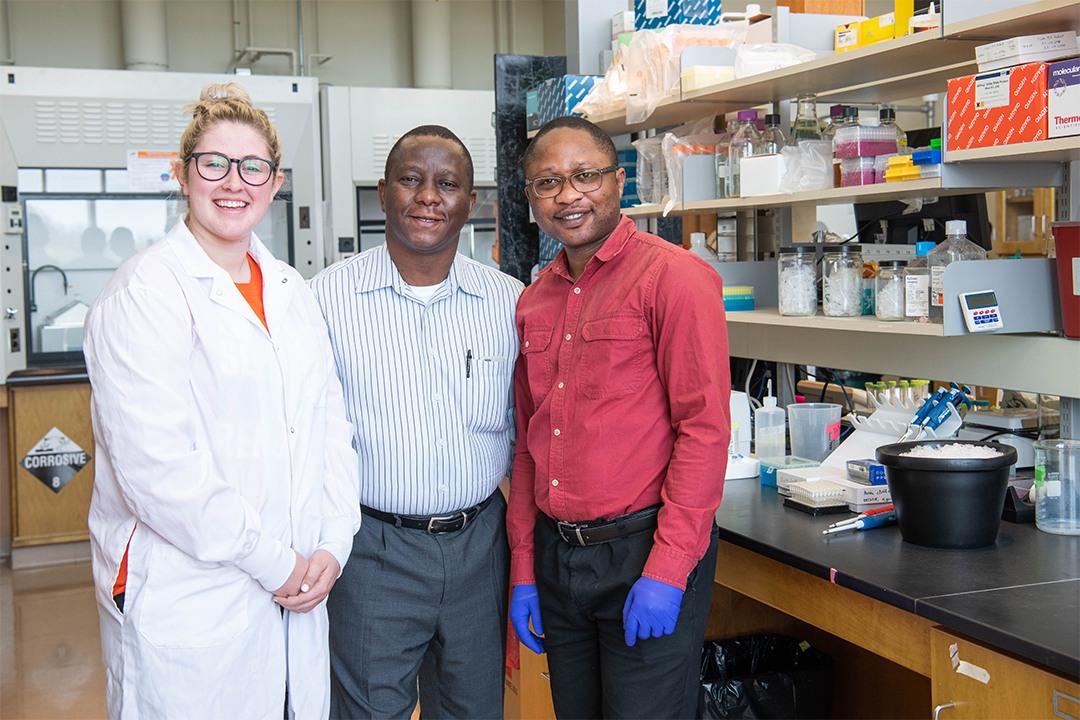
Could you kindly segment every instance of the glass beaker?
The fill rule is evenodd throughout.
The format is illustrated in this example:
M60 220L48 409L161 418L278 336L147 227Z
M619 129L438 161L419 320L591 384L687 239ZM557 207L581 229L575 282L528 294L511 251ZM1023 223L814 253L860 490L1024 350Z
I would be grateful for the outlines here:
M1080 440L1056 439L1033 442L1036 457L1034 493L1036 512L1036 524L1038 529L1049 533L1067 535L1080 535Z

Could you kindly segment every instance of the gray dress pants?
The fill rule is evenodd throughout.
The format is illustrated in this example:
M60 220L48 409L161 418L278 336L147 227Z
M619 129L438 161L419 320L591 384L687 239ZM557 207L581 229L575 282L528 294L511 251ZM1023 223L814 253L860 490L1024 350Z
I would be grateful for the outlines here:
M328 597L332 692L330 718L408 718L416 705L418 678L421 713L424 718L502 719L508 591L509 551L505 527L506 502L498 491L490 504L461 531L439 534L403 528L365 516L346 567Z

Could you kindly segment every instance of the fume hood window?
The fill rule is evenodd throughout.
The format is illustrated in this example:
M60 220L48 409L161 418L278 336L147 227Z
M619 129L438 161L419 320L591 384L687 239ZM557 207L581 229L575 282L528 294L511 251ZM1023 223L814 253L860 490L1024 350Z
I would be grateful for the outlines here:
M27 314L27 335L30 339L28 366L60 365L75 366L82 364L83 323L89 307L119 266L129 258L161 239L181 218L186 206L178 196L146 195L79 197L38 194L32 197L24 196L26 227L23 250L26 260L24 283ZM275 200L255 232L275 257L291 263L290 197L286 195Z
M103 191L103 174L101 169L45 169L45 193L99 193Z

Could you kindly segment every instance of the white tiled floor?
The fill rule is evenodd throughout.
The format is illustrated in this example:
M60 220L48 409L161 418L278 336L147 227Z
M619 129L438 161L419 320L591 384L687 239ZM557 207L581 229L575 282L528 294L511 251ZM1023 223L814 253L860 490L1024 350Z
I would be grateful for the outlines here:
M104 668L101 659L98 620L89 563L74 563L38 569L10 570L6 561L0 561L0 716L6 720L44 720L61 719L94 720L106 717Z

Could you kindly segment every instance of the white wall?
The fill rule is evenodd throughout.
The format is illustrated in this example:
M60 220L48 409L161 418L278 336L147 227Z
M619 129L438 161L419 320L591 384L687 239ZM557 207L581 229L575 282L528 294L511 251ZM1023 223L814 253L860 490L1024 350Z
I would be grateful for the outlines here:
M303 0L304 54L332 54L333 59L318 67L307 66L305 73L337 86L412 87L411 4L408 0ZM11 7L12 52L16 64L27 66L124 69L119 0L7 0ZM233 57L233 0L168 0L166 5L169 70L181 72L226 72ZM452 2L453 64L454 88L493 90L493 57L496 46L496 0L446 0ZM506 47L513 53L561 55L565 53L564 0L510 0L512 25ZM252 0L252 43L264 47L298 49L296 0ZM284 56L267 56L255 63L241 62L256 74L288 74L290 61ZM237 1L241 45L248 44L248 0Z

